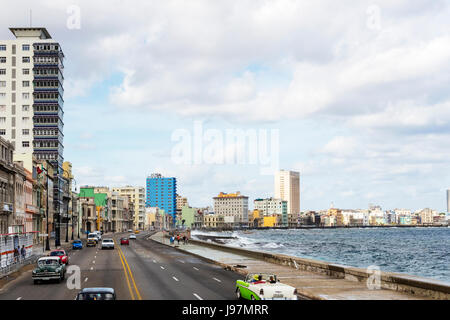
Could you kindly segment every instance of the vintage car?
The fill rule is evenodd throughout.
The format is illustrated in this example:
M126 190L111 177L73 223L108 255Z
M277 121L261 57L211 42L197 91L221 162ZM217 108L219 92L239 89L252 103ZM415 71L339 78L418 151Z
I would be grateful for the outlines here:
M35 285L40 281L49 280L56 280L59 282L64 279L65 279L65 275L66 269L65 265L58 256L48 256L39 258L37 262L37 266L32 272L32 278Z
M135 234L139 234L140 232L140 230L136 230L135 233Z
M77 294L76 300L116 300L116 296L115 292L113 288L104 288L101 287L97 288L85 288Z
M127 238L121 238L120 241L121 245L129 245L129 239Z
M65 251L66 250L61 249L57 249L50 252L50 256L55 256L60 258L63 264L69 265L69 258Z
M74 240L72 244L72 248L73 250L82 249L83 247L82 241L80 240Z
M245 280L236 280L236 296L238 299L259 300L297 300L297 291L295 287L280 283L275 274L259 273L249 273Z
M87 247L96 246L97 244L97 238L95 237L88 237L86 245Z
M134 234L130 234L129 237L129 239L136 239L136 236Z

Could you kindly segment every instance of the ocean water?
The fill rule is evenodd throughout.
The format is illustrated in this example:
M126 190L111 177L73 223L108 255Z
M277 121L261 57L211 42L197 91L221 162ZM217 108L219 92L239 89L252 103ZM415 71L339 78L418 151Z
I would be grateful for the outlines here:
M337 229L301 229L273 230L251 230L250 233L241 231L211 233L199 231L193 231L194 238L198 234L235 237L233 239L225 240L225 244L231 246L314 259L350 266L365 268L372 265L378 266L381 270L421 276L450 282L450 228L359 228Z

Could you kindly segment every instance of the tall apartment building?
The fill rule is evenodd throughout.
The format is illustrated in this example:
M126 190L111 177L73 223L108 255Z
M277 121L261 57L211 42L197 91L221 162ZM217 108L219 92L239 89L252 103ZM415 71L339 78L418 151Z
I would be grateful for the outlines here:
M274 184L274 198L281 199L287 201L288 205L288 214L300 214L300 176L299 172L291 171L281 170L275 173Z
M171 215L173 224L177 223L176 222L176 206L177 182L175 177L163 177L160 173L155 173L146 178L146 198L145 207L157 207L164 210L166 214Z
M9 28L16 38L12 40L0 40L0 136L10 141L14 147L17 154L28 153L34 153L37 160L49 160L55 168L54 187L54 209L57 216L62 213L63 140L63 79L63 63L64 55L59 43L53 40L45 28L33 28Z
M450 189L448 189L447 192L447 213L450 213Z
M224 217L224 223L228 225L235 226L248 226L248 197L241 195L239 191L238 192L229 194L221 192L217 197L213 197L214 205L214 214L220 215Z
M117 187L113 188L113 192L117 192L121 196L127 196L130 204L130 208L133 208L134 212L134 228L140 230L144 229L145 221L145 198L144 200L145 194L145 188L141 187L131 186L127 186L123 187Z

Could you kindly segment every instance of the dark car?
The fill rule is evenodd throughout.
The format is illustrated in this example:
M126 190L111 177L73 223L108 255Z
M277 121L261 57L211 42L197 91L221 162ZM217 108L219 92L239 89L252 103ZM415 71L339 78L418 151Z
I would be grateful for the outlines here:
M127 238L121 238L120 241L121 245L129 245L129 239Z
M96 288L85 288L77 294L76 300L116 300L116 296L114 288L98 287Z

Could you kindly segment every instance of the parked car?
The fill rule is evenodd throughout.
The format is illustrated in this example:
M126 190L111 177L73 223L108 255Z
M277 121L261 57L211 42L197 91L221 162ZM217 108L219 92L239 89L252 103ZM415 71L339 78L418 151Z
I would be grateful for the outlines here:
M135 234L131 234L129 237L129 239L136 239L136 235Z
M114 243L113 239L106 238L102 240L101 247L102 251L104 249L114 249Z
M133 232L133 230L132 229L128 229L128 232Z
M81 240L74 240L72 244L72 249L74 250L81 249L83 248L83 244Z
M127 238L121 238L120 241L121 245L129 245L129 239Z
M85 288L79 292L76 298L76 300L116 300L116 296L115 291L113 288L104 288L101 287L97 288Z
M255 273L249 273L245 280L236 280L236 295L238 299L259 300L264 300L268 299L273 300L297 300L297 290L293 287L279 282L275 274Z
M50 252L50 256L55 256L60 258L63 264L69 265L69 258L65 251L66 250L61 249L57 249Z
M88 239L86 245L87 247L96 246L97 244L97 238L95 237L88 237Z
M40 281L51 280L56 280L59 282L64 279L65 279L65 275L66 269L65 265L58 256L48 256L39 258L37 262L37 266L32 272L32 278L35 285Z

